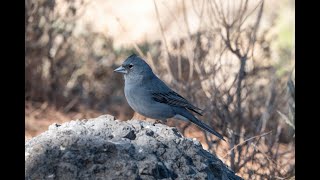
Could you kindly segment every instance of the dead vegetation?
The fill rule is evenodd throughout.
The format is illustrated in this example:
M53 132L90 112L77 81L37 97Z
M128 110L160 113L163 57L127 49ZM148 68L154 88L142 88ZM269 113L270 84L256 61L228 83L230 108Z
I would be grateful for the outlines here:
M279 75L278 70L283 66L277 66L273 58L282 55L273 48L274 37L270 38L271 31L276 22L264 22L265 1L222 1L218 0L182 1L174 10L167 6L168 12L165 17L158 11L159 6L166 5L154 1L155 13L158 19L157 24L161 32L162 39L157 42L147 42L143 44L133 44L132 49L114 49L112 38L91 30L88 25L82 34L75 35L74 30L76 19L80 17L85 8L87 1L66 1L63 12L54 1L27 0L26 5L26 58L25 63L26 137L31 137L44 130L54 121L60 122L72 119L95 117L99 114L109 113L123 120L131 118L133 113L124 99L121 76L114 75L113 70L119 62L132 52L136 52L147 60L156 73L183 96L204 110L202 120L219 130L228 139L227 143L215 141L212 135L206 134L190 124L177 121L169 121L170 125L177 126L186 136L198 138L207 149L214 152L236 172L246 179L286 179L295 176L294 119L294 74L288 71ZM178 31L185 36L181 38L167 38L165 18L171 18L170 24L176 24ZM197 32L192 34L188 12L190 8L198 16ZM286 66L294 70L294 54Z

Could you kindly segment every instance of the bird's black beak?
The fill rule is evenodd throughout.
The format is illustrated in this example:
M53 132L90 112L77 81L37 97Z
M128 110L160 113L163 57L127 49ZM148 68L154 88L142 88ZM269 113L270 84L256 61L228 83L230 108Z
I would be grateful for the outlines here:
M127 70L122 66L121 66L117 68L113 71L116 72L126 74L127 72Z

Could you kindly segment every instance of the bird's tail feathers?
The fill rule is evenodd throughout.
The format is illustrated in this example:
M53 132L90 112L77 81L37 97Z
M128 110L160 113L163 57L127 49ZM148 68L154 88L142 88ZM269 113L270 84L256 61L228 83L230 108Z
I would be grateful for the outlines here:
M195 124L199 127L213 134L223 140L226 141L221 134L217 132L212 128L206 124L199 120L190 113L191 112L185 111L181 111L183 112L179 112L180 115L186 118L190 121Z
M187 107L187 109L192 111L196 113L201 116L203 116L202 112L203 114L203 110L194 106L190 107Z

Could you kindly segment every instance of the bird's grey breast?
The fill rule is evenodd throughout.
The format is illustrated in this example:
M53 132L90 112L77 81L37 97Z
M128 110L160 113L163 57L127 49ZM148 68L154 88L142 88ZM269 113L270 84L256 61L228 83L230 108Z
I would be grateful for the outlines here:
M135 84L125 84L125 88L124 89L125 95L129 105L134 109L132 110L138 111L136 112L141 113L141 110L142 112L144 108L143 107L148 105L145 103L149 102L145 99L148 98L147 91L148 90L146 90L140 86Z
M156 119L166 119L174 116L175 114L171 107L170 106L166 104L160 103L154 100L152 96L152 89L149 85L145 86L146 85L139 85L125 84L125 95L128 102L128 103L133 110L145 116Z

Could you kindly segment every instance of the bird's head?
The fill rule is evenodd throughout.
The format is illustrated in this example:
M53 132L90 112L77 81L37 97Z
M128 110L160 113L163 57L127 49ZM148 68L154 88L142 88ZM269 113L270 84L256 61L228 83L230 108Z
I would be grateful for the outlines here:
M143 59L138 56L134 54L130 56L122 63L122 65L114 70L116 72L125 74L124 75L125 79L129 79L136 80L143 79L153 75L152 69L150 67Z

